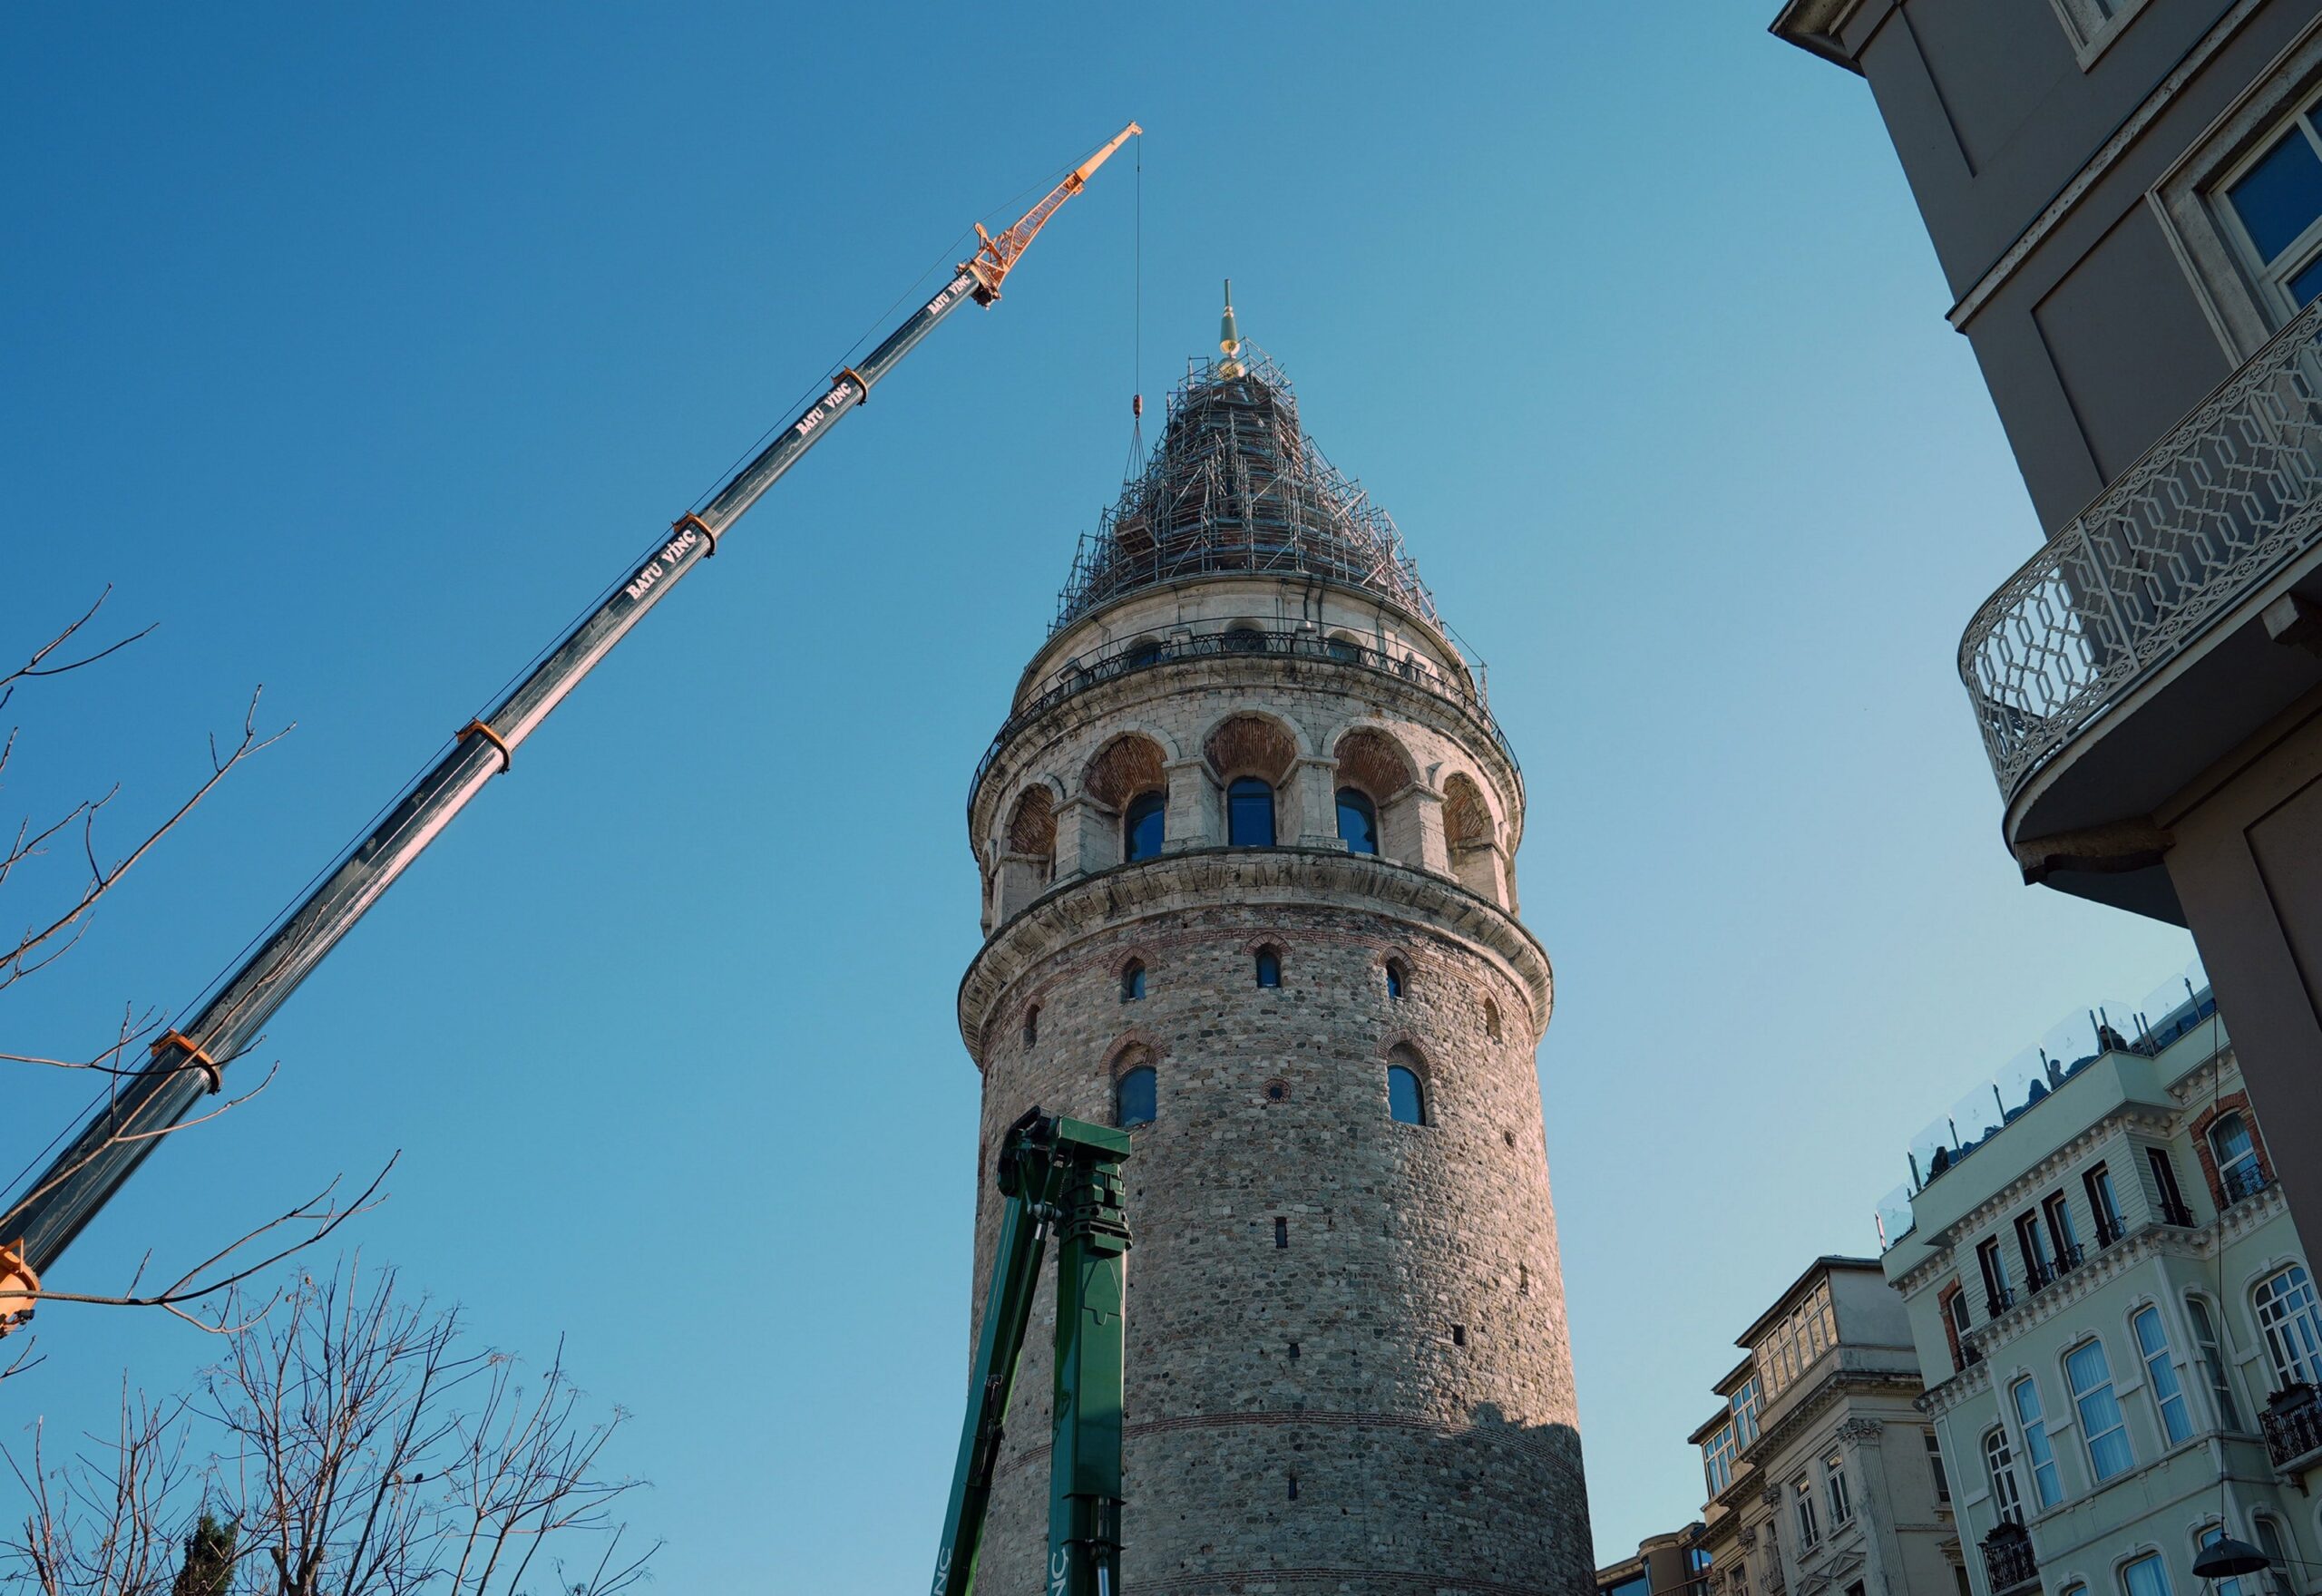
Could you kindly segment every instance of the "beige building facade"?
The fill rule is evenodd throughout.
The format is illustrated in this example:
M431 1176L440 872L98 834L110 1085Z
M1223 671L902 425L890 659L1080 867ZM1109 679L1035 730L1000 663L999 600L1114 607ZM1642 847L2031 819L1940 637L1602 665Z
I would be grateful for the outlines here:
M2200 1596L2193 1560L2220 1533L2255 1544L2276 1561L2272 1571L2220 1582L2215 1596L2289 1596L2314 1589L2322 1521L2309 1490L2322 1464L2322 1318L2309 1266L2273 1170L2267 1134L2208 990L2196 989L2174 1011L2120 1030L2100 1020L2093 1052L2052 1059L2027 1097L1996 1095L1917 1192L1882 1261L1905 1304L1928 1389L1920 1403L1940 1436L1974 1596Z
M1128 1591L1206 1596L1252 1591L1581 1596L1594 1575L1536 1053L1553 1000L1548 959L1516 915L1523 776L1388 521L1306 442L1289 384L1269 362L1229 356L1190 372L1151 462L1082 550L1053 633L1033 657L971 792L969 832L983 875L985 941L960 987L961 1032L983 1077L982 1163L1004 1127L1032 1105L1132 1130L1124 1582ZM1042 1300L999 1471L982 1581L1001 1596L1038 1591L1045 1519L1049 1299ZM982 1191L978 1273L989 1266L998 1212Z
M1901 1301L1887 1286L1876 1260L1829 1256L1816 1260L1737 1341L1747 1355L1716 1387L1719 1408L1690 1438L1701 1447L1708 1495L1697 1546L1707 1557L1706 1596L1959 1596L1943 1472L1915 1401L1922 1388Z

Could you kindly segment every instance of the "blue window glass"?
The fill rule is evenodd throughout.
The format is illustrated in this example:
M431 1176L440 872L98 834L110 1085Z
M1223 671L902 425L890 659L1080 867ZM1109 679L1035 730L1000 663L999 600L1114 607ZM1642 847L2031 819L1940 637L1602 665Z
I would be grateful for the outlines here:
M2169 1352L2165 1331L2156 1309L2149 1304L2134 1314L2132 1323L2148 1373L2148 1384L2161 1417L2166 1441L2172 1445L2190 1438L2191 1426L2181 1384Z
M1262 778L1246 776L1234 780L1228 788L1228 843L1234 846L1270 847L1275 844L1273 791L1272 785Z
M1378 852L1376 809L1368 796L1354 788L1341 788L1336 794L1338 834L1352 852L1376 855Z
M2133 1468L2134 1458L2122 1410L2114 1392L2106 1353L2101 1341L2091 1340L2067 1353L2065 1365L2093 1475L2100 1484Z
M1124 969L1121 978L1121 1001L1127 1002L1141 1000L1146 995L1146 968L1141 961L1133 961Z
M2294 124L2268 152L2228 191L2228 197L2261 257L2269 263L2281 254L2322 214L2322 162L2302 127Z
M1139 640L1127 650L1126 656L1126 668L1133 669L1142 668L1159 663L1163 651L1161 643L1157 640L1147 638Z
M1255 957L1255 978L1259 988L1279 988L1281 984L1281 971L1280 956L1273 949L1260 949Z
M1166 815L1166 796L1158 791L1141 795L1131 802L1124 816L1124 861L1134 861L1156 857L1161 851L1165 837Z
M1123 1073L1117 1084L1117 1126L1125 1128L1153 1123L1156 1117L1157 1085L1156 1070L1150 1066L1140 1066Z
M2291 277L2288 287L2297 302L2301 307L2322 294L2322 256Z
M2122 1567L2121 1576L2127 1596L2170 1596L2170 1584L2161 1557L2155 1552L2139 1558Z
M2036 1502L2042 1511L2054 1506L2062 1500L2061 1485L2051 1443L2046 1434L2038 1390L2029 1376L2018 1379L2011 1387L2011 1397L2025 1437L2027 1456L2031 1465Z
M1390 1116L1397 1123L1420 1124L1427 1124L1423 1087L1416 1072L1403 1066L1394 1065L1387 1070Z
M1390 999L1399 1000L1403 997L1404 978L1400 964L1390 961L1385 967L1387 992Z

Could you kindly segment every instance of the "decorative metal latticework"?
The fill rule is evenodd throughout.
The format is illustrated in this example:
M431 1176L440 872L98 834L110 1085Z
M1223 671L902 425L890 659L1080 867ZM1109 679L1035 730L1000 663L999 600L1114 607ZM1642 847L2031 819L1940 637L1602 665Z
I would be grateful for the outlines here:
M1244 345L1237 375L1215 361L1190 362L1186 377L1170 395L1161 443L1093 534L1082 536L1050 635L1107 603L1140 589L1190 578L1235 573L1305 574L1364 589L1432 623L1439 621L1432 599L1407 556L1392 520L1320 453L1301 430L1293 389L1268 356Z
M2146 673L2164 665L2225 613L2322 537L2322 300L2306 308L1985 602L1963 637L1958 663L2003 795L2011 801L2037 771Z

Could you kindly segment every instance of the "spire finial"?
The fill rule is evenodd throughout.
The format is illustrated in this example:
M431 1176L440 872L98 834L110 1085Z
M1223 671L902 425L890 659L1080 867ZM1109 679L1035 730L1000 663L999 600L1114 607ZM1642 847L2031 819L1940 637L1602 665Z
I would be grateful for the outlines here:
M1238 358L1242 348L1231 297L1231 281L1228 277L1224 282L1220 347L1224 357L1216 367L1218 376L1228 379L1237 378L1244 375L1246 369Z

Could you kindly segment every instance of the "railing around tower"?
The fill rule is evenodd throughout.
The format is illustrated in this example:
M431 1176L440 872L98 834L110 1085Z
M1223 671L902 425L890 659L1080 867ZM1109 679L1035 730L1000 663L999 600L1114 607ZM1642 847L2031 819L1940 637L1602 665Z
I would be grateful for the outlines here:
M1351 667L1400 680L1455 706L1488 733L1522 786L1521 767L1514 750L1482 696L1468 682L1413 654L1395 654L1360 641L1305 628L1264 629L1226 624L1215 629L1166 637L1130 639L1067 663L1051 686L1021 706L1004 723L976 767L970 789L971 803L1001 749L1027 725L1076 695L1140 671L1183 661L1230 657L1283 657Z

